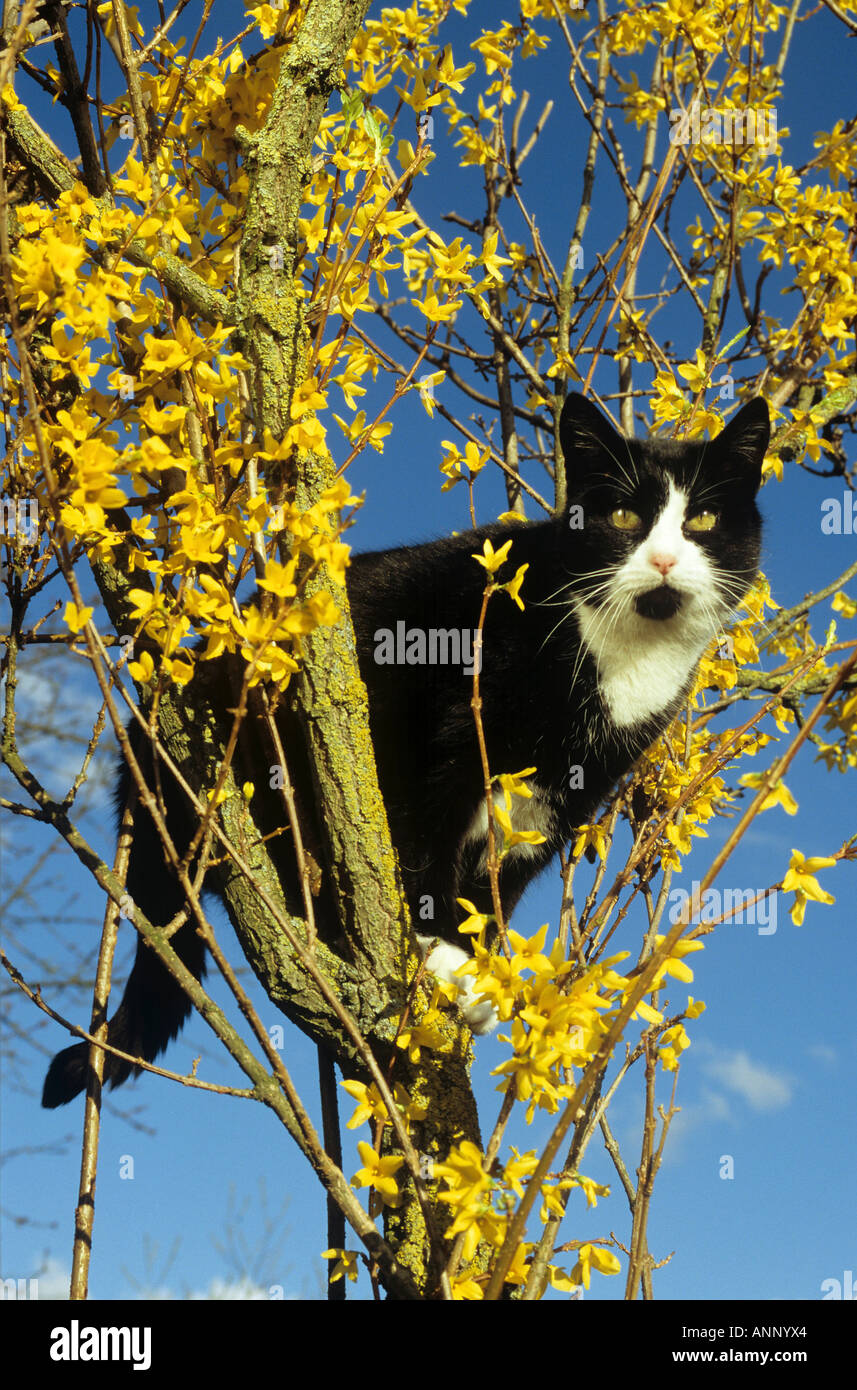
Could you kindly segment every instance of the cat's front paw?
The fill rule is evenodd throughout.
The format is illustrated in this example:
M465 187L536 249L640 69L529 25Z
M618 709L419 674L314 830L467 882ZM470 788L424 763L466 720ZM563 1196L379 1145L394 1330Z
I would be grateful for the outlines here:
M427 936L418 935L417 940L428 970L438 979L453 984L458 992L457 1003L467 1024L475 1034L483 1035L489 1033L498 1025L499 1018L490 1001L475 996L472 978L468 976L460 976L456 973L461 966L472 958L468 953L456 945Z
M499 1016L490 1001L483 999L472 999L472 991L468 985L468 989L461 992L459 1003L463 1017L474 1034L485 1035L493 1031L499 1021ZM467 1003L466 995L470 990L471 1000Z

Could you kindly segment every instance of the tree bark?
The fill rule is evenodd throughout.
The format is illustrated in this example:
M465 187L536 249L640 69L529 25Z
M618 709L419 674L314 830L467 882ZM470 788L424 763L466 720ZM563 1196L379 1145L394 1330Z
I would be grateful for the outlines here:
M379 787L369 729L367 697L357 666L355 641L345 591L320 572L314 586L330 590L343 617L336 628L318 628L304 642L304 655L295 693L317 789L327 862L342 927L354 959L353 976L346 981L346 1001L368 1031L369 1042L389 1046L404 999L405 968L413 941ZM285 53L268 121L255 136L238 131L250 180L238 289L242 347L251 365L251 396L258 435L267 427L280 439L291 425L289 406L294 391L305 377L309 342L302 302L295 291L299 234L297 225L316 131L352 40L368 8L368 0L317 0L309 8L301 33ZM455 1135L479 1140L476 1109L468 1078L469 1052L451 1026L450 1053L424 1056L418 1077L401 1053L396 1062L396 1078L430 1098L430 1111L417 1142L434 1157L445 1157ZM408 1180L404 1204L389 1216L389 1236L400 1260L424 1289L427 1275L427 1241L421 1210ZM294 499L301 508L311 507L335 476L330 455L301 452L294 463ZM269 940L254 966L271 994L293 1016L296 1000L291 982L277 967L278 943ZM350 1060L340 1033L324 1028L326 1043L342 1066ZM311 996L303 1001L309 1015L302 1026L317 1036L316 1001ZM283 268L274 270L270 253L273 246L281 247ZM365 1017L371 1000L374 1019ZM273 970L265 968L269 951Z

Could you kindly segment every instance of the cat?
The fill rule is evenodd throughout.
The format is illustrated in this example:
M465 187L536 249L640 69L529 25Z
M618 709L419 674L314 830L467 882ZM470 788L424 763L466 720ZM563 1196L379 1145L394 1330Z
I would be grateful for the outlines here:
M563 514L537 523L501 522L430 543L353 556L346 578L361 674L365 682L379 779L410 911L429 970L448 980L467 958L457 931L463 897L488 914L492 909L486 866L487 821L484 782L471 705L473 665L481 666L482 719L491 774L537 769L528 779L531 798L513 797L513 827L543 834L544 842L516 844L500 866L500 896L507 920L525 890L666 727L687 698L700 656L754 581L760 553L761 519L755 500L769 437L768 406L758 397L746 403L713 441L624 438L587 398L570 393L559 422L569 505ZM178 1033L191 1009L185 996L140 937L134 966L107 1038L111 1044L151 1062ZM166 923L185 903L180 887L166 868L153 823L140 813L127 878L127 890L152 922ZM474 639L486 575L475 559L489 539L495 550L511 539L511 551L496 579L501 583L526 564L519 605L506 593L495 593L488 604L481 654ZM44 1083L43 1105L53 1108L73 1098L86 1084L87 1044L79 1043L55 1056ZM285 709L278 715L293 781L302 794L311 786L302 743ZM194 831L180 792L166 787L169 829L181 854ZM190 923L171 938L175 948L198 978L204 972L204 948ZM477 1032L491 1028L494 1011L457 980L464 1017ZM119 1086L136 1068L107 1053L104 1079ZM294 865L288 853L278 868L289 900L298 900ZM123 807L129 783L123 767L116 802ZM133 726L131 736L145 764L145 742Z

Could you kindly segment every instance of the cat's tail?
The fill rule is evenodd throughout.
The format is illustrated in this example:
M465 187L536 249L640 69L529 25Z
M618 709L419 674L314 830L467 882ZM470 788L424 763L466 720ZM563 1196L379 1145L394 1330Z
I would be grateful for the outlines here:
M136 958L120 1004L108 1025L107 1044L144 1061L154 1061L180 1031L193 1008L188 997L141 935L137 944ZM165 862L160 838L150 817L141 810L130 854L126 884L128 893L153 924L165 926L186 903L180 883ZM86 1086L89 1044L82 1041L56 1054L49 1068L43 1087L42 1106L54 1109L74 1099ZM191 919L170 938L170 944L197 980L202 978L205 968L205 947ZM180 792L173 783L167 792L169 805L167 821L170 834L180 854L190 838ZM115 1088L143 1069L137 1064L105 1052L103 1081ZM117 789L117 804L124 805L128 782L124 768Z
M181 1030L192 1009L190 999L140 936L135 962L118 1009L108 1024L107 1043L134 1057L153 1062ZM86 1086L89 1043L80 1042L58 1053L51 1063L44 1082L42 1104L46 1108L56 1108L74 1099ZM171 939L171 944L190 971L200 980L205 971L205 948L192 923L186 923ZM105 1055L103 1081L113 1087L121 1085L133 1074L138 1075L143 1069L139 1066L107 1051Z

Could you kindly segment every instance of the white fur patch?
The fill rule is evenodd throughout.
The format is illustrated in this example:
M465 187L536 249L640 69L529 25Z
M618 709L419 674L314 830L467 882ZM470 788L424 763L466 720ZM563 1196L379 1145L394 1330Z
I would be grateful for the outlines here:
M718 592L707 557L700 547L684 535L682 528L687 510L687 496L670 481L668 501L651 530L616 572L607 603L597 608L580 599L573 603L582 642L596 662L601 694L617 727L633 726L664 710L676 699L727 610ZM674 617L660 620L644 617L635 611L634 599L660 586L663 576L651 561L653 556L671 555L676 562L668 574L669 586L682 594L682 606Z
M490 1001L474 997L472 976L457 976L458 969L472 958L466 951L452 943L439 940L432 949L433 937L417 934L417 941L428 968L434 976L443 981L455 985L458 991L458 1003L465 1020L475 1034L485 1034L493 1030L499 1019Z
M548 837L553 825L553 814L537 783L528 780L527 785L533 793L530 798L512 794L510 816L513 829L518 832L535 831ZM487 804L483 797L464 835L464 844L472 842L484 846L476 872L484 873L487 863L487 843L488 825ZM540 847L522 841L508 852L523 857L533 857ZM493 792L494 802L504 808L506 803L505 793L499 788ZM502 830L495 824L496 844L502 846Z

